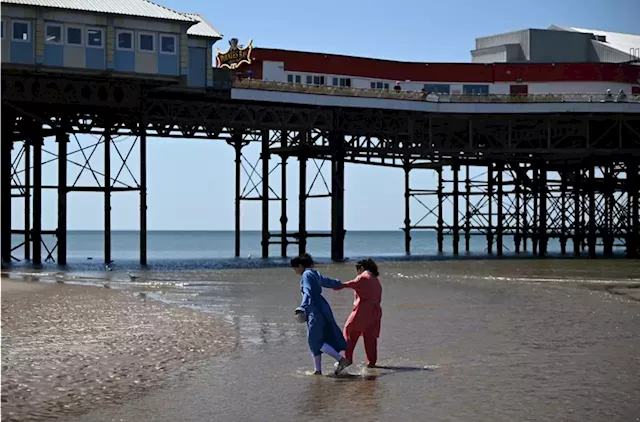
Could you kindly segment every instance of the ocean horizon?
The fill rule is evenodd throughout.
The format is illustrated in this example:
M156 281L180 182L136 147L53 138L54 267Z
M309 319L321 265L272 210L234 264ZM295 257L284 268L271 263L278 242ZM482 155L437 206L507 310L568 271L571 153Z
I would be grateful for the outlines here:
M269 246L270 259L261 259L261 230L243 230L240 237L241 249L240 257L235 257L235 234L233 230L169 230L149 230L147 236L147 255L149 268L212 268L265 267L286 265L287 260L281 257L281 248L279 244ZM452 236L444 236L443 253L437 251L437 232L422 230L412 232L411 255L405 254L404 235L403 230L347 230L345 237L345 258L349 260L370 257L386 260L426 260L488 258L496 257L496 248L494 243L493 255L488 253L485 235L473 235L470 239L470 253L465 252L465 238L461 233L458 256L453 255ZM68 234L67 258L69 269L104 269L104 231L94 230L70 230ZM122 268L134 268L138 266L139 254L139 232L135 230L113 230L111 238L112 251L111 258L113 265ZM330 238L308 238L307 251L320 262L330 262ZM533 258L530 243L527 251L515 255L513 236L503 236L504 258ZM49 252L53 250L52 256L56 260L55 235L46 235L42 237L46 246L43 251L43 267L58 266L52 261L44 262ZM24 251L22 247L13 250L13 257L20 259L11 266L27 266L31 263L24 260ZM558 239L550 239L548 246L549 256L560 257L560 245ZM298 254L298 244L290 244L286 256L291 257ZM18 245L24 240L22 235L13 235L13 244ZM567 257L571 256L573 246L570 239L567 243ZM330 233L327 231L309 231L315 233Z

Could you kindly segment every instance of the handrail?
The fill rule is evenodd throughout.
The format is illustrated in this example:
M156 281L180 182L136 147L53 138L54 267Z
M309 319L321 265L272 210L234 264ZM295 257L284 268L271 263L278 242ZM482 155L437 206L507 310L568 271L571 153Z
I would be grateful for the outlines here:
M625 94L621 97L619 93L569 93L547 94L431 94L418 91L399 91L383 89L368 89L348 87L322 86L266 81L253 79L233 80L233 88L250 89L310 94L387 99L394 99L416 101L460 103L555 103L570 102L575 103L598 102L621 102L640 103L640 94Z

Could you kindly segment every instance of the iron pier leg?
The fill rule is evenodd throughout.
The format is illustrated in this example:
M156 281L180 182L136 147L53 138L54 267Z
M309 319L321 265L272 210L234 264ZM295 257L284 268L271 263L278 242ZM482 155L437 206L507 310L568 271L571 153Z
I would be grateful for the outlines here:
M627 164L627 178L628 200L630 203L630 222L627 237L627 249L626 253L629 258L638 258L638 254L640 251L640 178L638 162L636 161L629 161Z
M405 162L404 173L404 182L405 192L404 196L405 214L404 225L405 251L406 255L411 255L411 230L410 207L410 164L407 162Z
M592 165L589 170L589 187L588 185L589 193L589 226L588 243L589 255L592 259L596 257L596 212L595 189L595 167Z
M1 169L2 173L1 182L1 200L0 198L2 223L1 234L1 259L3 263L11 263L11 212L11 197L12 173L13 171L12 166L13 130L13 120L13 116L9 116L8 121L3 121L2 127L1 152Z
M288 224L287 212L287 157L282 154L281 159L281 215L280 221L281 225L281 256L286 258L287 254L288 241L287 232L287 222ZM281 146L284 148L288 146L288 131L282 131Z
M139 210L140 214L139 218L140 222L140 247L140 266L147 266L147 177L146 154L146 143L147 139L146 132L146 124L142 123L141 126L141 130L139 135L140 149L140 208Z
M548 238L547 228L547 169L544 164L540 169L539 178L540 211L539 224L539 257L545 257L547 250L547 236Z
M58 265L63 266L67 265L67 146L69 139L68 134L58 134L56 138L58 145L58 213L57 236L58 242L57 255Z
M453 254L457 256L459 253L459 194L459 166L456 162L452 165L453 177Z
M332 151L331 155L332 159L332 181L331 196L332 200L331 209L332 216L331 221L332 228L331 233L331 257L333 261L340 261L344 260L344 240L345 236L344 219L344 138L338 134L334 133L329 133L329 141Z
M104 164L105 168L104 183L104 260L105 264L109 264L112 262L111 255L111 183L110 170L111 164L110 160L111 138L110 128L106 128L104 134L104 143L105 147Z
M487 250L488 254L493 254L493 229L492 225L493 205L493 191L494 187L493 164L489 164L487 171L488 171L487 175L488 187L487 185L488 195L488 204L487 227Z
M306 229L306 205L307 191L306 193L307 185L306 179L307 167L307 158L303 152L299 157L299 209L299 227L298 231L299 239L299 254L303 254L306 253L307 234Z
M466 208L465 217L466 215L465 224L465 250L468 254L470 251L470 245L471 223L471 213L470 209L471 203L471 197L470 190L471 192L470 171L470 167L468 164L466 167L466 176L465 181L466 195L465 200L466 204Z
M533 220L531 228L532 252L534 256L538 255L538 251L539 229L538 231L539 223L539 210L538 206L540 197L541 196L539 178L539 170L536 166L532 166L533 174L532 186L533 190Z
M503 256L503 180L504 164L500 162L497 166L497 211L496 244L497 252L498 256Z
M575 168L575 178L573 186L574 192L574 224L573 251L574 256L580 256L581 252L582 236L582 217L581 196L582 182L581 173L582 173L580 168Z
M528 238L529 240L528 232L529 228L528 224L528 202L530 198L531 191L527 192L525 188L522 192L522 220L521 225L522 229L521 234L522 232L522 250L527 253L528 247Z
M24 257L25 261L31 261L31 184L31 152L30 139L28 138L24 140L25 156L25 185L24 194L25 192L24 201L24 227L25 231L24 238Z
M34 168L33 174L34 178L33 195L33 228L32 232L33 252L33 256L32 263L38 265L42 263L42 214L42 151L43 139L40 134L39 130L32 139Z
M520 253L521 241L521 181L519 178L518 173L516 173L516 179L514 179L515 187L514 185L515 195L515 199L516 203L515 206L516 210L515 215L515 222L514 245L516 254ZM519 164L515 164L516 166Z
M560 232L561 230L560 238L561 254L564 255L566 254L566 245L567 241L566 230L566 219L567 209L566 205L567 185L567 172L564 171L560 172L561 176L561 214L560 218L561 222Z
M261 141L262 151L261 157L262 163L262 239L261 243L262 249L262 258L268 258L269 254L269 243L270 241L269 232L269 160L270 156L269 151L269 146L270 136L269 131L262 131L262 137Z
M444 229L443 228L443 171L442 167L437 169L438 175L438 186L437 190L438 210L437 233L437 242L438 252L441 253L443 252Z
M609 257L613 255L613 247L614 239L613 232L614 228L613 219L613 215L615 207L615 200L614 198L615 184L613 163L604 168L606 168L604 176L604 200L605 204L604 232L603 236L604 256Z
M232 134L232 143L235 150L235 257L240 257L240 241L241 219L241 175L242 143L242 135L238 134Z

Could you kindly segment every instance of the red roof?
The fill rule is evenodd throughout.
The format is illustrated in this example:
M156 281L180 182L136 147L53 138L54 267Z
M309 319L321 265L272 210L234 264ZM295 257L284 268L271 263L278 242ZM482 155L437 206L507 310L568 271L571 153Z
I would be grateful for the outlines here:
M514 64L510 63L481 64L467 63L427 63L405 62L337 55L274 49L255 48L252 53L253 60L257 62L266 61L284 62L284 71L350 76L388 80L427 82L461 82L474 83L513 82L520 78L524 82L594 81L600 81L638 84L640 79L640 67L629 64L595 63L557 63L553 64L525 63Z

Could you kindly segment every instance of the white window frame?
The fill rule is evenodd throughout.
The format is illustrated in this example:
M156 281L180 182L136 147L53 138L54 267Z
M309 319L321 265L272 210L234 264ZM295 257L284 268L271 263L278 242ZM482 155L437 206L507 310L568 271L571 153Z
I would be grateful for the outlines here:
M32 30L31 32L32 25L31 21L18 19L12 19L11 22L11 28L10 26L11 34L11 38L10 36L11 41L16 42L23 42L25 43L32 42L31 37L32 39ZM18 23L26 24L27 26L28 39L27 40L14 38L14 24L15 24Z
M152 54L156 52L157 37L157 33L143 31L139 31L137 34L137 51L143 53L148 53ZM141 37L144 35L153 36L153 46L152 50L149 50L141 49Z
M116 35L115 42L116 50L121 51L134 51L135 49L135 41L136 37L135 36L135 32L132 30L120 29L116 29ZM119 35L121 34L130 34L131 36L131 46L130 48L120 47L119 44Z
M71 46L74 47L84 47L85 45L85 37L84 30L83 26L79 25L65 25L64 31L64 35L65 45ZM68 30L71 29L79 29L80 31L81 37L80 42L79 44L73 43L69 43Z
M160 54L171 55L177 55L178 47L178 36L175 34L161 33L159 34L158 35L158 50ZM174 40L175 51L172 52L162 51L162 38L164 37L169 38L173 38Z
M49 22L45 23L45 44L56 45L63 45L64 43L65 29L63 24L59 23L52 22ZM60 41L58 42L51 41L47 40L47 36L48 28L51 27L56 27L60 28Z
M90 26L91 27L86 27L85 42L87 48L104 49L105 47L105 35L106 33L105 28L100 27ZM90 45L89 42L89 30L100 31L101 35L101 44L100 46L94 45Z

